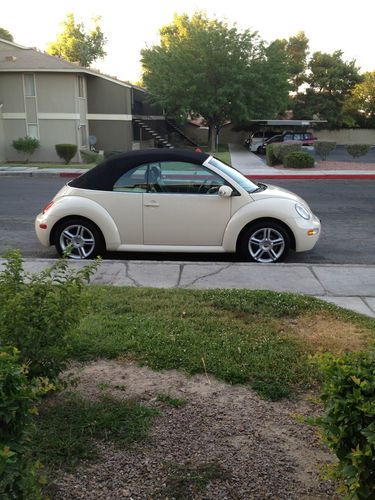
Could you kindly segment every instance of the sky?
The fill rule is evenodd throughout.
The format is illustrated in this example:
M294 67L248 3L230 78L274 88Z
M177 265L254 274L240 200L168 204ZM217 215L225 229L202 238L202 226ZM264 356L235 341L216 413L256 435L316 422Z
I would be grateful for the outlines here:
M68 12L73 12L77 21L82 21L89 26L91 17L102 16L101 26L108 39L106 47L107 56L103 60L94 62L93 66L103 72L127 81L136 82L140 76L140 52L142 48L158 43L158 31L160 27L172 21L174 13L192 13L197 10L205 10L210 17L216 16L220 20L225 19L231 23L236 23L239 29L248 29L258 32L262 39L269 42L277 38L287 38L303 29L309 39L311 52L318 51L331 52L341 49L344 53L344 59L348 60L355 59L363 72L375 70L374 34L375 0L298 0L267 0L266 2L250 0L230 0L225 2L218 0L143 0L138 2L127 0L31 0L19 0L12 2L2 0L0 26L11 32L16 43L45 50L48 43L54 40L61 29L61 23Z

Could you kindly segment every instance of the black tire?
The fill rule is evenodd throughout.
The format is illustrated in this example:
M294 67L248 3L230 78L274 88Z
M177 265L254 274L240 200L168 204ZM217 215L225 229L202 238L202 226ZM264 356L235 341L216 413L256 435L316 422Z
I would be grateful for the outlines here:
M241 255L247 260L262 263L274 263L283 261L288 254L290 249L290 238L287 232L282 225L272 222L263 221L249 226L244 232L241 237L239 248Z
M262 146L258 146L257 150L256 151L257 154L260 155L264 154L264 151Z
M105 244L103 236L96 226L91 222L85 219L77 218L70 218L72 219L67 219L60 223L56 229L54 237L54 244L59 255L63 255L67 251L67 247L71 245L71 252L67 254L69 258L77 260L92 259L100 255L103 255L105 251Z

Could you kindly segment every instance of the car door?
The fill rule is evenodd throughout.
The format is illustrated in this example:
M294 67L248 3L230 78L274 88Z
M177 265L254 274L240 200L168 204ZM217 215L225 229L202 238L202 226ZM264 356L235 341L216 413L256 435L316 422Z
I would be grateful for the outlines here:
M90 191L90 198L96 201L106 209L114 221L119 232L121 244L143 245L143 194L148 190L147 177L147 165L141 165L128 170L116 180L111 191Z
M226 184L225 180L204 166L183 162L170 161L149 165L149 192L143 195L143 219L144 245L197 246L221 246L225 229L231 214L231 198L223 198L218 195L219 186Z

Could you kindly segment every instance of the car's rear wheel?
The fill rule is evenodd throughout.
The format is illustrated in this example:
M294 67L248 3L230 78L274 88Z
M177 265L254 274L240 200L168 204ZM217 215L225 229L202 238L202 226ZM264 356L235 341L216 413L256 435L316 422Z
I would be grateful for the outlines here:
M288 254L290 247L290 238L286 230L280 224L265 221L253 225L246 229L241 239L240 248L242 255L248 260L263 263L273 263L282 261Z
M103 253L105 249L104 241L100 232L94 224L87 220L78 218L64 220L56 229L54 243L58 253L62 255L66 254L70 259L80 260L94 258Z

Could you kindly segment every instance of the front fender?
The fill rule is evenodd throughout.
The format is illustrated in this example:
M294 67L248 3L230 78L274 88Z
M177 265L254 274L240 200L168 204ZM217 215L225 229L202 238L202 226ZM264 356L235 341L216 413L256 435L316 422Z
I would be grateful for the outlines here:
M53 220L51 232L61 219L68 217L84 217L90 220L98 226L104 237L107 250L115 250L121 245L120 236L116 224L108 212L101 205L94 201L84 197L68 196L64 196L54 201L54 204L47 213L48 219Z
M270 218L281 221L289 227L294 234L293 230L295 215L293 212L294 203L287 199L279 198L274 198L272 199L262 199L250 202L240 208L231 218L225 230L223 240L223 247L226 252L235 252L239 235L243 228L250 223L259 219Z

